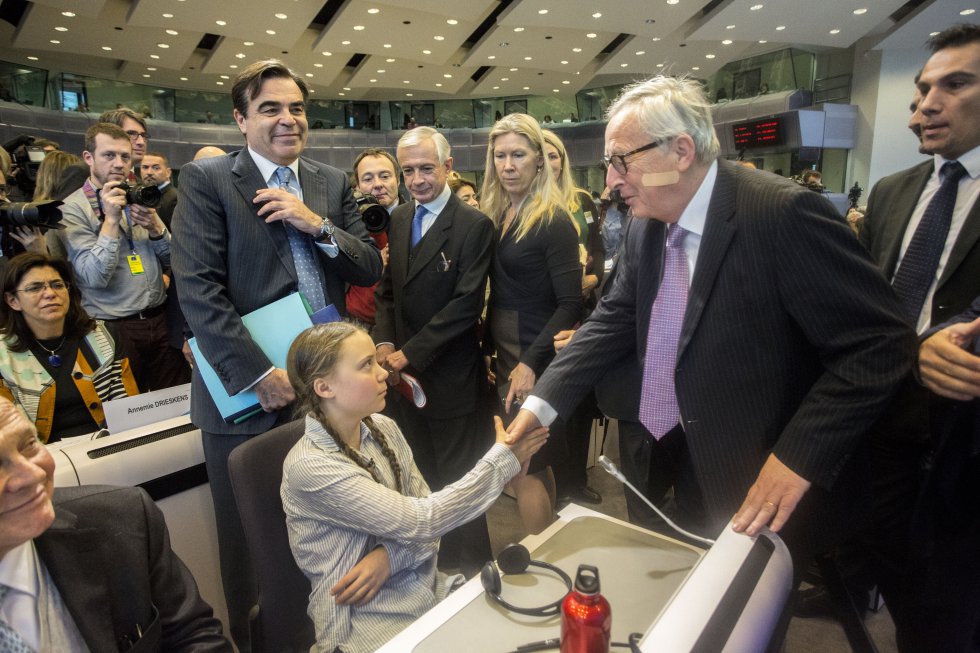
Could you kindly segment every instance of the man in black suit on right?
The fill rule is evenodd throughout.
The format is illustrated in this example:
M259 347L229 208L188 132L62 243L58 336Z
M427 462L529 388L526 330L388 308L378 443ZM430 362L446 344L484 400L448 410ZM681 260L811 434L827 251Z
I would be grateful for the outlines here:
M925 162L882 179L872 189L860 236L879 266L903 298L907 318L919 334L965 310L980 291L980 121L980 25L958 25L937 34L928 44L932 54L917 78L911 128L920 140L920 152L934 156ZM936 416L943 413L940 403L909 375L891 407L872 430L873 455L872 470L874 516L867 542L873 575L895 621L901 650L947 650L936 640L922 648L921 633L952 634L948 628L933 628L939 621L929 617L929 605L947 592L935 585L917 585L908 578L914 564L909 557L922 551L921 535L912 530L912 515L941 435L936 428ZM922 277L916 284L909 270L922 269ZM942 214L933 208L941 203L947 206ZM930 243L933 248L929 257L922 256Z
M493 431L491 413L485 408L486 375L478 339L477 322L482 312L495 232L489 218L457 198L446 183L453 164L447 139L432 127L418 127L401 136L396 153L405 183L414 200L400 205L392 215L389 231L389 262L376 293L376 325L374 331L379 363L392 373L388 383L397 384L401 370L416 376L427 396L427 404L421 410L399 396L394 397L392 409L428 485L435 491L457 480L469 471L490 445ZM485 517L481 516L443 537L439 563L449 567L459 567L468 575L477 572L492 555Z

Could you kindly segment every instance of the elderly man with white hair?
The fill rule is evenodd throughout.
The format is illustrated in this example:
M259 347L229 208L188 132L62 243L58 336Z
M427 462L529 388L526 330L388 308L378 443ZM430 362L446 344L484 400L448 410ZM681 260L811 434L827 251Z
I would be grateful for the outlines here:
M569 413L583 394L621 360L632 356L643 368L639 419L668 455L666 468L651 471L672 474L676 517L687 529L714 538L734 518L733 529L755 535L765 525L785 537L798 571L844 527L848 510L861 506L860 446L865 432L881 411L913 360L916 342L892 291L828 200L789 181L721 161L708 103L700 85L692 80L657 76L626 89L609 109L605 148L608 186L622 196L634 218L627 230L614 284L592 315L544 374L511 431L516 435L532 425Z

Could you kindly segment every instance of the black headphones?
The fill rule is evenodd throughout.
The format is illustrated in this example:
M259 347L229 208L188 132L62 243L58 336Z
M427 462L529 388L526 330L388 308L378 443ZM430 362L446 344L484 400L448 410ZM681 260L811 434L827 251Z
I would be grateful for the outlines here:
M495 602L509 611L524 615L546 617L554 616L560 613L563 600L573 587L572 579L566 572L554 565L543 561L531 560L529 550L521 544L509 544L498 556L496 564L491 561L486 563L480 574L481 583L488 596ZM525 573L530 565L549 570L558 576L566 584L566 592L557 600L544 606L534 607L518 607L502 599L500 595L502 586L499 570L507 574L518 574Z

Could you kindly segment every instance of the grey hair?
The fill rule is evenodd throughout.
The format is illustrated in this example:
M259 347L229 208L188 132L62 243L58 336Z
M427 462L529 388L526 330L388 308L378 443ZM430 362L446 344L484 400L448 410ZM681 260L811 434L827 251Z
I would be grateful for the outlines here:
M402 135L397 144L397 148L410 147L414 147L420 145L425 141L431 139L435 146L439 163L444 164L449 159L451 150L449 143L445 136L435 129L431 127L423 126L419 126L408 131Z
M703 166L717 159L720 153L720 147L711 118L710 103L700 83L693 79L685 77L671 77L659 75L644 81L628 86L608 108L607 120L628 112L635 118L641 128L653 139L670 139L685 133L694 141L696 151L696 161Z

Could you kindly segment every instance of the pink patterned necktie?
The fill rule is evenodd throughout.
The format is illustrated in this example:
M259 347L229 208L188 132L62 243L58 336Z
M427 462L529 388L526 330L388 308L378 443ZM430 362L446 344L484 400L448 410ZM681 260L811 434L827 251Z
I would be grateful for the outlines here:
M678 346L688 295L689 266L682 241L688 232L676 224L670 224L667 229L667 241L665 250L663 277L651 311L644 366L639 415L641 422L654 437L659 440L679 423L680 414L676 396L674 379Z

